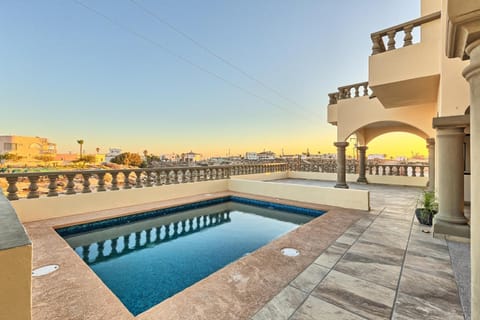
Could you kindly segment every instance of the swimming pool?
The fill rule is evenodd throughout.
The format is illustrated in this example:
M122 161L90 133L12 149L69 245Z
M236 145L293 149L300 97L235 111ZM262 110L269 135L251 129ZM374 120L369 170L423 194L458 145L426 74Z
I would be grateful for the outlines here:
M158 210L59 229L57 231L123 303L132 314L137 315L199 281L230 263L255 250L325 212L321 211L231 196L175 207Z

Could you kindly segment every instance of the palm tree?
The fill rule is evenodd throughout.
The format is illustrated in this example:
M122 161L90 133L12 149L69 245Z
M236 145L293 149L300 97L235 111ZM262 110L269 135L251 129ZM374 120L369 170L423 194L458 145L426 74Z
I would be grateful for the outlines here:
M84 140L82 139L78 140L77 141L77 142L80 146L80 160L82 157L82 155Z
M100 151L100 148L98 146L96 149L96 150L97 155Z

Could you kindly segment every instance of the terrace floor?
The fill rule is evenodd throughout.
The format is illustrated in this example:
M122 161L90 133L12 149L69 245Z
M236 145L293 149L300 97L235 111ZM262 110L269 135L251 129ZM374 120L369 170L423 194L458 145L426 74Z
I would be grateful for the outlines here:
M421 190L416 188L368 185L351 185L352 188L366 188L370 191L372 210L369 212L285 201L281 202L329 210L327 214L304 225L206 278L198 283L136 317L132 316L121 303L51 227L66 225L137 212L225 195L230 193L211 194L133 207L28 223L26 227L33 244L33 268L56 262L61 269L49 275L33 279L33 297L32 308L33 320L50 319L290 319L464 319L452 263L459 258L446 239L435 239L413 219L413 211ZM276 182L332 186L331 182L312 181L288 179ZM300 256L294 258L282 256L279 250L285 247L299 248ZM251 198L269 199L255 196Z
M370 190L371 208L371 215L363 218L354 224L308 267L258 312L251 318L255 320L272 319L465 319L470 319L469 274L469 244L456 242L443 238L433 238L429 227L421 226L414 217L414 209L421 190L416 188L375 185L362 185L353 183L350 187L356 189L366 189ZM333 186L334 182L294 179L285 179L272 182L303 184L321 186Z

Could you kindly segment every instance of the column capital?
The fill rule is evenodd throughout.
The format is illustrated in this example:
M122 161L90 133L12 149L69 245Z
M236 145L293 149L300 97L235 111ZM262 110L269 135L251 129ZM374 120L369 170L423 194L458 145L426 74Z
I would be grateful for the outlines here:
M342 147L344 148L348 146L349 144L348 142L342 141L340 142L334 142L334 146L342 148Z
M479 39L468 45L468 46L465 50L469 56L470 58L470 64L463 70L462 74L467 81L468 81L474 76L480 74L480 39Z
M476 0L449 0L447 10L447 30L446 53L449 58L457 57L465 60L469 58L470 53L466 51L469 45L480 39L480 34L479 30L480 22L480 3Z
M459 115L455 116L449 116L437 117L433 118L432 123L433 128L438 129L460 128L464 129L470 125L470 116L468 115Z
M368 146L357 146L357 149L360 151L366 151L368 148Z
M427 147L432 146L436 145L435 144L435 138L426 138Z

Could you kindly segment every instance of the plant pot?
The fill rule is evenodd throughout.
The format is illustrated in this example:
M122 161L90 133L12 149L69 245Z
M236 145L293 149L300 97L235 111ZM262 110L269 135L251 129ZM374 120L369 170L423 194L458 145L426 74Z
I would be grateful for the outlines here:
M433 217L433 213L427 211L423 208L416 208L415 211L416 217L420 224L425 225L431 226L432 224Z

